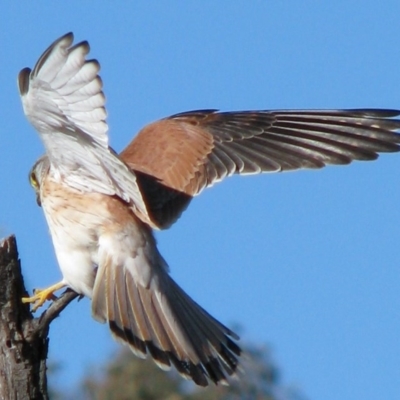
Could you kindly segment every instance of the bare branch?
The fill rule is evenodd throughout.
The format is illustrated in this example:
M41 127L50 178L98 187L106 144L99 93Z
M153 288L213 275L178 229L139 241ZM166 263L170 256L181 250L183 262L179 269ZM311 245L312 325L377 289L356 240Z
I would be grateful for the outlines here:
M52 302L48 309L43 312L40 317L33 319L29 325L25 327L24 336L26 340L31 341L35 340L38 337L47 337L49 330L49 326L52 321L60 315L60 314L68 305L70 303L79 296L77 293L70 289L67 289L61 296Z
M23 280L17 249L16 240L14 235L0 241L0 399L15 400L37 400L48 399L46 371L46 361L48 353L48 341L49 325L73 299L79 295L69 289L61 295L39 318L34 318L29 309L29 305L22 303L21 298L27 295Z

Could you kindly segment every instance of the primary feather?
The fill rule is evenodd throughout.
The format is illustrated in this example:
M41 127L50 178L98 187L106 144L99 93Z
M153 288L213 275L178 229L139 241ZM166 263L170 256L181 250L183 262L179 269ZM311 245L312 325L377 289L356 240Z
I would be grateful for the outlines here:
M19 73L18 82L24 111L28 119L37 130L43 142L51 164L50 172L70 186L82 191L102 193L108 195L116 195L124 200L146 220L147 210L136 182L135 174L119 159L108 145L108 127L106 123L105 99L102 89L102 83L98 73L100 67L98 61L85 59L89 49L88 42L81 42L72 47L73 37L72 33L68 33L52 44L40 58L33 69L25 68Z

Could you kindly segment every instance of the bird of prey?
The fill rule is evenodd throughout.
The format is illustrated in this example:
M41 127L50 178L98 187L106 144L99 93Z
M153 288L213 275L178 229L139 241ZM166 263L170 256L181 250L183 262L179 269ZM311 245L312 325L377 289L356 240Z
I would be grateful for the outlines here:
M23 300L36 308L52 297L53 292L65 286L91 299L92 317L101 322L107 322L114 337L128 345L137 356L144 357L149 354L161 368L168 369L173 365L185 377L204 387L211 382L224 384L238 369L241 350L237 343L238 336L210 315L187 295L169 275L167 264L157 249L152 230L167 228L177 220L193 198L207 188L229 176L323 167L329 164L348 164L354 160L375 160L378 152L394 152L399 150L400 111L373 109L339 110L291 110L224 112L213 110L199 110L172 115L144 127L120 155L109 146L104 96L97 61L85 59L90 49L86 41L73 45L73 33L68 33L57 40L44 52L32 70L26 67L18 75L18 84L25 115L39 133L46 152L34 165L30 173L30 180L46 218L62 275L60 282Z

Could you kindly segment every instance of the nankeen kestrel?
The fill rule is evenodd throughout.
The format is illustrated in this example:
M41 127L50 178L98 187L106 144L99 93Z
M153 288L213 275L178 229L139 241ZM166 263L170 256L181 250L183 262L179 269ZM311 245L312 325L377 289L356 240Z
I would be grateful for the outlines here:
M165 229L176 221L194 196L215 183L233 174L251 174L263 172L278 172L306 168L320 168L330 164L348 164L353 160L374 160L378 152L398 152L400 120L393 119L400 111L371 109L354 110L302 111L285 110L267 111L221 112L214 110L201 110L177 114L146 126L120 155L116 154L108 145L108 129L98 61L85 59L90 49L86 41L72 46L73 34L69 33L56 41L43 53L33 70L26 68L19 73L18 82L25 114L38 132L47 152L31 169L30 178L47 220L63 279L59 283L24 300L39 306L56 290L66 286L92 299L92 313L96 320L108 323L114 336L130 346L133 352L143 358L148 352L160 367L165 369L173 365L184 376L205 387L209 381L225 383L227 376L236 372L241 351L236 343L238 336L211 316L188 296L168 274L168 265L157 249L152 229Z

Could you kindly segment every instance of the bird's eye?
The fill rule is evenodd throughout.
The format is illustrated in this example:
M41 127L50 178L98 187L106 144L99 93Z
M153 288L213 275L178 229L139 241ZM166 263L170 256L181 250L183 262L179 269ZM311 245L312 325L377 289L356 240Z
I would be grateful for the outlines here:
M32 187L36 190L40 189L39 188L39 184L37 179L36 174L34 171L31 171L29 175L29 182Z

